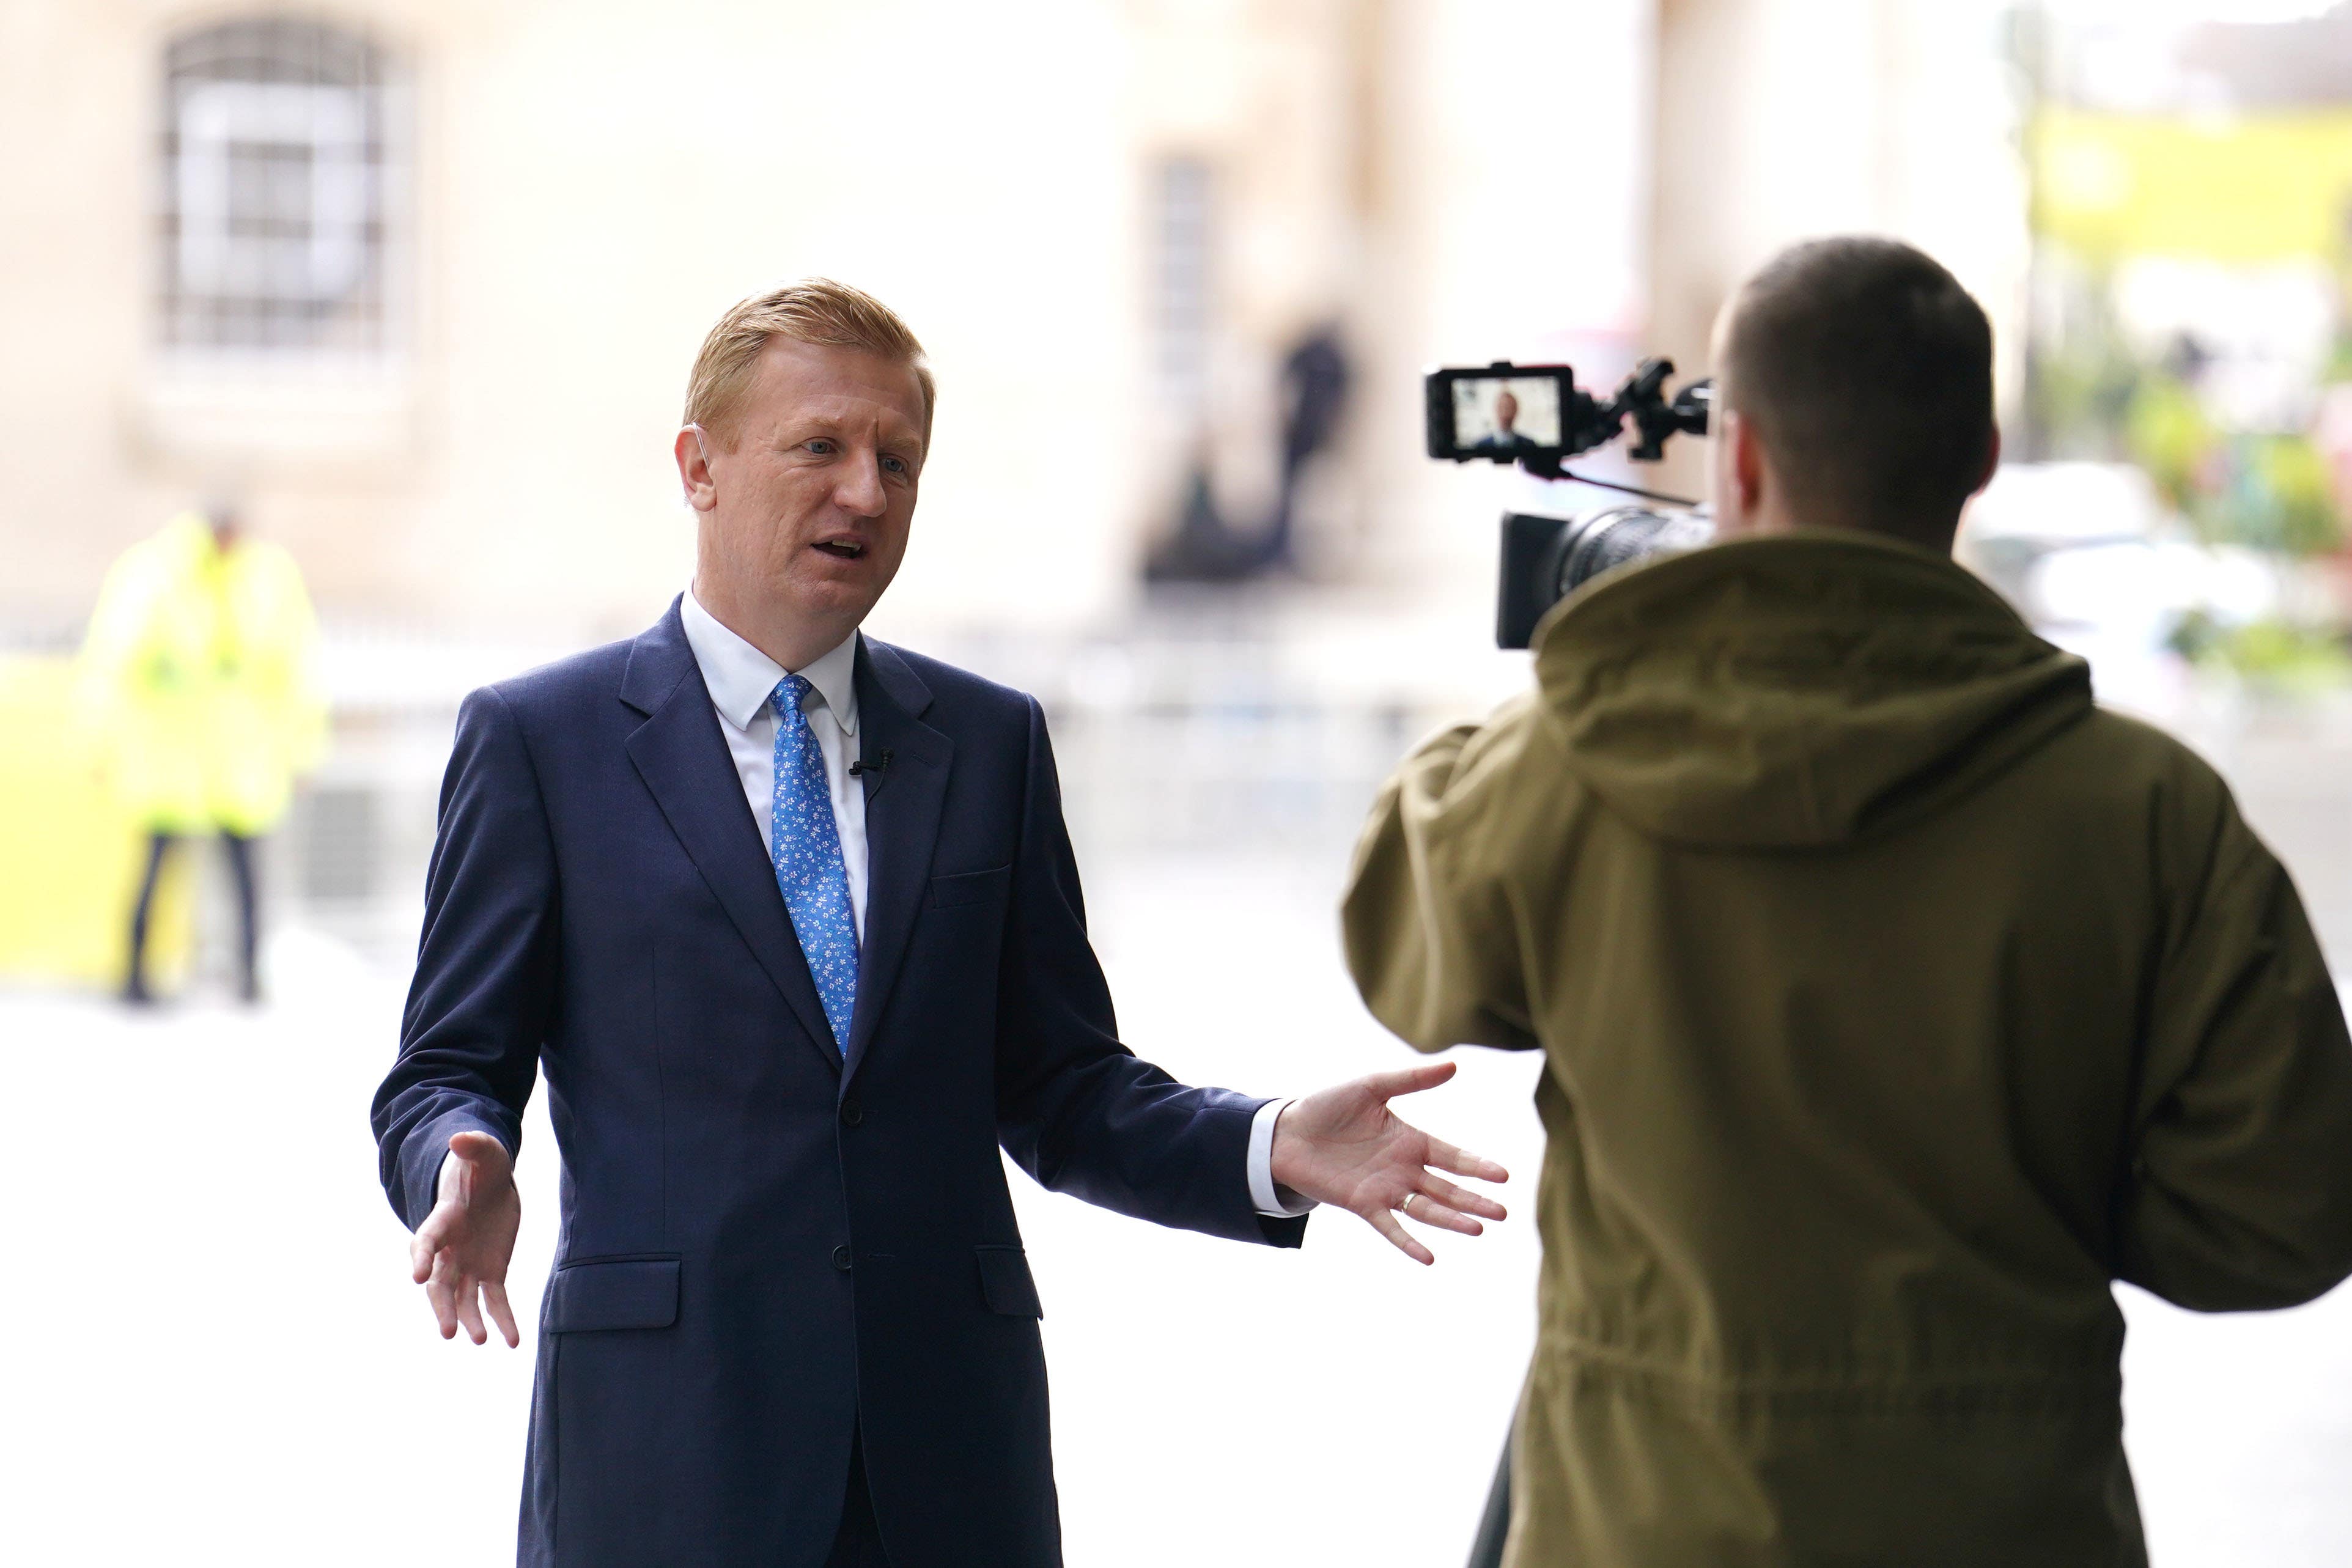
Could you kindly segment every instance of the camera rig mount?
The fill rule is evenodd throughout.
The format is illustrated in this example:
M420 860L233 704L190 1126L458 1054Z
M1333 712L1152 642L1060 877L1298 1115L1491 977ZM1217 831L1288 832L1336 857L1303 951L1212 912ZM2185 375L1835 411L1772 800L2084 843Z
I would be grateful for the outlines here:
M1707 434L1714 400L1711 378L1687 382L1669 400L1664 390L1675 369L1671 359L1643 359L1606 402L1577 388L1561 411L1561 447L1523 455L1517 460L1527 472L1546 479L1576 478L1563 470L1564 461L1620 437L1630 420L1639 439L1626 453L1634 461L1655 462L1663 457L1665 440L1677 434Z

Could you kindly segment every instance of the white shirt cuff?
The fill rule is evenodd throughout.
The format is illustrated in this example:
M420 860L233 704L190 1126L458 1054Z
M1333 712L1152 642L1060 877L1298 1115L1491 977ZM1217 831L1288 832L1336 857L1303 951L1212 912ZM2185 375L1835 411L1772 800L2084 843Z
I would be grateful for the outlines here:
M1250 1197L1256 1213L1264 1218L1285 1218L1302 1217L1317 1206L1315 1202L1275 1183L1271 1165L1275 1130L1278 1117L1292 1103L1291 1100L1268 1101L1254 1116L1247 1156L1247 1174Z

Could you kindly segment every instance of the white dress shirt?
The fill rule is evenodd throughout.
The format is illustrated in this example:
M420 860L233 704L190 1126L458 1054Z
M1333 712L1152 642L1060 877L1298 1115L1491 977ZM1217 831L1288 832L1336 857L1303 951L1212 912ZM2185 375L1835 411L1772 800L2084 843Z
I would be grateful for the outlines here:
M769 698L788 672L710 614L688 589L679 607L685 634L702 674L762 846L771 846L777 718ZM797 671L812 686L801 705L820 747L847 878L850 901L861 943L865 934L868 885L868 857L863 787L847 770L856 758L858 716L855 676L857 633ZM1253 1121L1247 1155L1248 1189L1256 1212L1270 1218L1290 1218L1307 1212L1315 1205L1273 1182L1271 1153L1276 1122L1290 1102L1275 1100L1263 1106Z
M778 718L770 697L788 672L713 617L688 591L680 606L685 632L705 682L763 847L772 848L774 753ZM798 672L811 685L801 706L821 750L847 880L850 904L861 944L865 935L868 883L864 789L847 769L857 758L857 706L854 674L857 637L855 633Z

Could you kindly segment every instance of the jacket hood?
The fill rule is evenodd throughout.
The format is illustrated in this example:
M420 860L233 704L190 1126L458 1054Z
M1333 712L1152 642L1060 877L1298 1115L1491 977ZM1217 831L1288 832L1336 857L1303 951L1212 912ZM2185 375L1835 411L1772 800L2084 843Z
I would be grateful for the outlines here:
M1810 530L1729 541L1609 575L1556 606L1533 640L1538 687L1550 716L1565 728L1570 768L1612 809L1649 835L1689 847L1803 850L1836 846L1926 816L1976 789L2091 710L2088 666L2035 636L1995 592L1948 559L1893 540L1846 531Z

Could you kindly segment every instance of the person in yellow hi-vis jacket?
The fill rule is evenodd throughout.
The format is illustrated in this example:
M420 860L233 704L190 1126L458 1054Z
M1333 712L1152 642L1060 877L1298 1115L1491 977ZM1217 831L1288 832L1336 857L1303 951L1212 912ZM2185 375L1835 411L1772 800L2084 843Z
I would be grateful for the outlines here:
M85 716L99 728L105 773L115 792L149 834L146 866L131 916L124 998L136 1004L151 1000L144 965L147 928L160 873L177 841L194 834L219 834L226 849L241 908L243 997L257 1001L258 912L253 843L282 819L294 777L315 765L324 745L325 706L318 673L316 621L299 569L283 549L246 536L234 507L215 504L206 515L184 514L121 556L105 579L82 653L81 686Z

